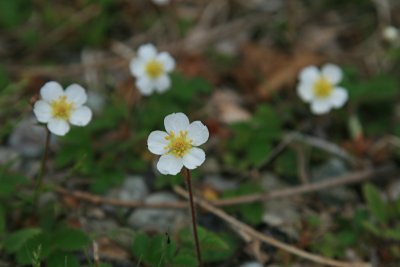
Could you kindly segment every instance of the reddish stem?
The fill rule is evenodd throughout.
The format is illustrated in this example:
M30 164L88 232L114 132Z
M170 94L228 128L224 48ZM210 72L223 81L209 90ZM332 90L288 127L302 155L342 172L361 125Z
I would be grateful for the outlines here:
M197 258L199 265L199 267L203 266L202 261L200 246L197 229L196 216L195 208L193 198L192 186L191 181L191 174L189 169L185 168L184 168L183 172L182 172L186 182L187 188L189 195L190 208L192 223L192 227L195 244Z

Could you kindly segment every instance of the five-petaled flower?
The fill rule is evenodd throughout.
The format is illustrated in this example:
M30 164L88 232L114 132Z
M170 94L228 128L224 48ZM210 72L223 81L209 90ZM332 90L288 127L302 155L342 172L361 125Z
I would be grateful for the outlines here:
M153 153L161 156L157 164L157 169L163 174L177 175L184 166L188 169L194 169L202 164L205 160L205 152L196 146L204 144L209 139L209 132L206 126L198 120L191 123L186 115L182 113L174 113L165 117L164 124L166 131L153 131L149 136L147 141L149 150Z
M83 105L87 100L87 96L84 88L77 84L73 84L67 87L65 91L59 83L52 81L48 82L41 88L40 93L42 99L37 101L34 105L34 113L38 121L42 123L46 123L48 128L53 134L63 136L68 132L70 128L69 123L78 126L84 126L88 124L92 117L92 111L87 107Z
M309 66L305 68L300 72L299 77L300 81L297 88L297 93L302 100L311 104L311 111L315 114L320 115L328 112L333 108L340 108L345 104L348 98L347 90L336 85L342 80L343 75L340 68L333 64L327 64L322 67L321 72L316 66Z
M136 77L136 85L140 92L144 95L149 95L156 91L160 93L164 92L169 89L171 82L170 78L168 74L174 70L175 66L175 62L168 52L164 52L158 53L154 45L150 44L147 44L140 46L137 53L137 57L133 58L130 63L130 70L132 74Z

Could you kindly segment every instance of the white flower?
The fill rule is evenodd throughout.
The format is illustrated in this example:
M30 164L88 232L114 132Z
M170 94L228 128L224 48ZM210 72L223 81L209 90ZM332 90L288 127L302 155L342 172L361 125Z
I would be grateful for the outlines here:
M399 37L399 31L396 27L392 26L388 26L383 29L382 35L385 40L392 43L393 42L395 42Z
M311 109L314 114L320 115L328 112L333 108L339 108L343 106L348 99L348 94L347 90L337 85L342 79L343 74L341 70L338 66L331 64L327 64L322 67L321 72L316 66L308 66L301 71L299 75L299 83L297 87L297 92L300 98L304 101L311 104Z
M88 124L92 117L92 111L87 107L83 105L87 100L87 96L84 88L77 84L73 84L67 87L65 91L59 83L52 81L47 83L40 89L40 94L42 99L37 101L34 105L34 113L38 121L42 123L46 123L48 128L53 134L63 136L68 132L70 128L69 124L80 126L84 126Z
M160 5L166 5L171 1L167 0L152 0L155 4Z
M164 52L158 53L154 45L150 44L147 44L140 46L137 53L137 57L133 58L130 63L130 70L132 74L136 77L136 85L140 92L144 95L149 95L153 93L153 91L157 91L160 93L164 92L169 89L171 82L170 78L168 74L174 70L175 66L175 62L168 52Z
M147 142L149 150L153 153L161 156L157 164L157 169L163 174L168 174L175 175L179 173L183 166L189 169L194 169L202 164L205 160L205 151L196 147L203 144L209 139L209 132L206 126L198 120L191 123L186 115L182 113L174 113L165 117L164 124L166 131L153 131L149 136Z

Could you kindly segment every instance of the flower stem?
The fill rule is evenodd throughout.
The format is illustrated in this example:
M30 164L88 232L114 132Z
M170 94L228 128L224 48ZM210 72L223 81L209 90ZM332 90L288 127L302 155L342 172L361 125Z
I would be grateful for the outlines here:
M41 164L38 177L37 178L34 195L34 207L38 206L37 205L38 199L41 193L43 181L43 178L45 174L46 170L46 165L48 157L49 151L50 139L51 135L49 130L46 126L46 137L44 154L42 158Z
M190 208L192 223L192 227L195 244L196 249L196 253L199 266L200 267L203 265L202 262L201 253L198 235L197 229L196 216L195 208L193 198L192 186L191 181L191 174L189 169L185 168L184 167L183 174L183 175L185 179L189 196Z

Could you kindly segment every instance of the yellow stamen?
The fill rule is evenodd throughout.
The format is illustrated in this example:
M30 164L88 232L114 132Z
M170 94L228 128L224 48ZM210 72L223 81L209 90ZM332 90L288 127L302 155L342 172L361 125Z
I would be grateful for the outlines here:
M57 118L58 119L67 120L69 119L73 109L74 109L74 104L70 102L67 101L67 97L66 96L62 96L56 100L52 101L50 104L52 112L53 117Z
M330 96L333 90L333 86L332 86L331 82L324 77L321 77L315 82L313 87L314 93L317 97L321 98L325 98Z
M160 77L163 73L164 71L164 67L159 61L155 60L150 60L147 64L145 68L145 70L148 76L153 79Z
M179 158L185 156L192 147L192 140L187 138L188 131L181 131L180 130L179 135L176 136L174 132L170 131L168 136L165 137L165 139L170 141L168 145L164 148L168 150L168 153L172 154L177 158Z

